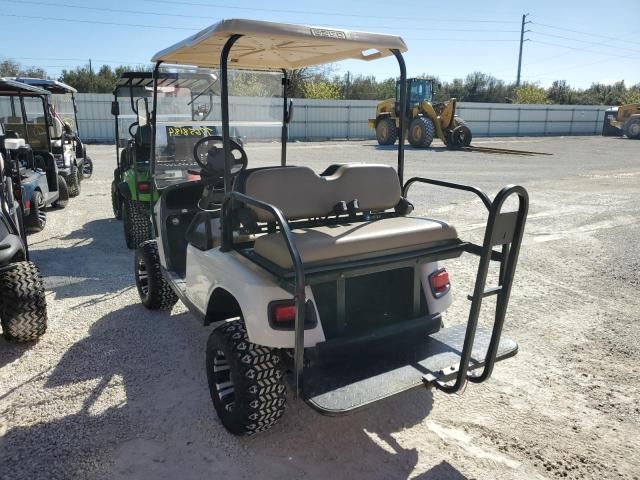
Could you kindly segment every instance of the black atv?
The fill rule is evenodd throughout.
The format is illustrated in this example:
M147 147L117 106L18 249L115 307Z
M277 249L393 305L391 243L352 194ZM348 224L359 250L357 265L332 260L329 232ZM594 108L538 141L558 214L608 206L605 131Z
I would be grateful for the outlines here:
M36 265L30 261L20 204L22 192L20 166L6 147L14 147L16 142L11 138L7 139L6 133L0 124L0 322L5 339L21 342L35 340L45 333L47 326L47 312L44 285L39 271Z

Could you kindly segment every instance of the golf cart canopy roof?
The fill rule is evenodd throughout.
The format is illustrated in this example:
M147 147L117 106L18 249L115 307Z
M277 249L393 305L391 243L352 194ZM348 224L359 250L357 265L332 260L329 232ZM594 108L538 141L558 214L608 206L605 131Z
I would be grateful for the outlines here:
M48 96L49 92L40 88L29 85L12 79L0 77L0 95L14 95L37 96Z
M213 83L217 81L217 76L209 72L205 73L192 73L184 72L177 73L159 71L158 86L160 91L163 87L186 88L196 92L202 92ZM116 90L132 87L137 88L153 88L153 76L152 72L125 72L117 79L116 86Z
M56 80L52 80L33 78L16 77L14 80L20 82L36 87L46 90L54 94L60 94L77 93L77 90L69 85L62 82Z
M342 29L238 19L221 21L154 55L151 61L182 65L194 65L202 67L219 67L221 50L232 35L242 35L231 51L229 59L229 68L236 69L271 70L294 69L349 59L373 60L392 55L391 49L406 52L408 48L400 36L354 31Z

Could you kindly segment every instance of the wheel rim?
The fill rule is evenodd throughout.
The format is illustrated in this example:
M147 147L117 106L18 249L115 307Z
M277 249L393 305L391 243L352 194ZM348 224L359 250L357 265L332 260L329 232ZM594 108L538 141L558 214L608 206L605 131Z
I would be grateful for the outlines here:
M380 129L380 134L383 139L386 139L388 136L388 129L386 124L382 124L381 128Z
M91 162L87 162L86 159L83 165L83 172L82 170L83 175L87 176L91 176L93 167Z
M636 123L635 123L630 126L629 131L632 136L636 136L640 134L640 124Z
M46 225L46 213L44 210L45 206L45 202L41 197L38 202L38 222L41 228L44 228Z
M419 139L421 136L421 130L419 125L415 125L413 129L412 134L414 138L415 139Z
M137 272L138 284L141 292L145 297L148 296L149 290L149 277L146 265L143 259L138 260Z
M235 401L235 387L231 375L230 367L225 355L222 351L217 350L214 357L213 364L213 371L216 393L225 410L231 412L233 409Z

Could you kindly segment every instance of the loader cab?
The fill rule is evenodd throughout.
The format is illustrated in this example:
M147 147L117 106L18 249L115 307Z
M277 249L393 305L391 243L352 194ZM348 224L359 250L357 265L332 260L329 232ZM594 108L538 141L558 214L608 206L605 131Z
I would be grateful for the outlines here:
M432 102L434 91L434 82L432 79L416 78L407 79L407 97L406 112L409 113L412 105L414 105L424 102L422 101ZM395 96L396 100L396 114L399 115L400 81L396 81L396 92Z

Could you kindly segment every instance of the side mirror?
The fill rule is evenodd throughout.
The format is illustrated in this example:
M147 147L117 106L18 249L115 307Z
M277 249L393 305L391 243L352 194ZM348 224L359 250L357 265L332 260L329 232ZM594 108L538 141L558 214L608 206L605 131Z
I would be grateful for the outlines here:
M111 106L111 114L114 116L118 116L120 115L119 102L115 101L112 101Z
M294 109L294 105L292 100L289 101L289 106L288 106L286 118L285 120L286 124L289 124L291 121L293 117Z
M148 103L147 98L143 98L138 99L136 103L137 115L138 126L141 127L148 125L149 121Z

